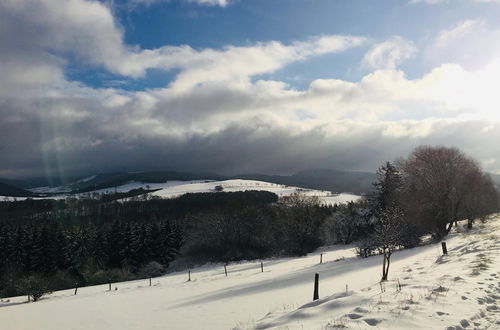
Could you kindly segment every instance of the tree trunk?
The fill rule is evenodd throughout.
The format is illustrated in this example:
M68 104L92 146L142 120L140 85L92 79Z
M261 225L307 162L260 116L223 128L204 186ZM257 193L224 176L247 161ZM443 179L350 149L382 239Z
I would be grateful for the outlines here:
M387 262L386 269L385 280L389 279L388 278L388 274L389 270L390 262L391 253L389 252L387 255Z
M383 253L383 268L382 279L380 280L385 281L387 280L386 266L386 262L387 258L386 255L386 251L384 248Z
M467 229L469 230L473 228L473 225L474 219L469 218L468 221L467 225Z
M453 226L454 221L450 221L452 222L448 223L448 225L446 229L446 234L449 234Z

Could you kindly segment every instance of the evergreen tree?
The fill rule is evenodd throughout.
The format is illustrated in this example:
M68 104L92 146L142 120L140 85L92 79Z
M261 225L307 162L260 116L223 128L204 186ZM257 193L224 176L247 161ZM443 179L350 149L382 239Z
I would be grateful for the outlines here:
M391 162L387 162L377 170L377 180L374 184L375 192L372 197L374 206L373 206L375 215L379 215L383 211L391 207L399 204L399 196L402 186L402 181L400 172Z

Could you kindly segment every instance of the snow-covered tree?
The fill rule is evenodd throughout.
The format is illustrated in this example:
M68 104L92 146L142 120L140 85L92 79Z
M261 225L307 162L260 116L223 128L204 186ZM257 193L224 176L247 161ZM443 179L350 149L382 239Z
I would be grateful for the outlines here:
M390 263L390 259L393 253L398 247L402 245L402 235L401 235L403 227L403 212L398 206L391 206L380 212L377 224L375 226L374 238L375 244L383 256L383 260L382 281L387 281Z

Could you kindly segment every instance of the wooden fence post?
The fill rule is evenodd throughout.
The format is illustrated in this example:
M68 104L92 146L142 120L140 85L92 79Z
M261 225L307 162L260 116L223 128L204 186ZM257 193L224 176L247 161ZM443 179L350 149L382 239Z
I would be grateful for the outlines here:
M74 295L77 295L78 286L75 287Z
M322 264L323 254L320 254L320 264Z
M149 280L149 286L152 286L152 278L150 275Z
M191 281L191 272L192 271L188 270L188 281Z
M261 272L263 272L263 263L261 260Z
M448 253L446 243L447 242L442 242L441 245L442 243L442 247L443 255L449 254Z
M111 291L111 282L109 282L109 290L107 291Z
M228 276L227 272L227 268L225 264L224 266L225 274L226 278Z
M317 272L315 275L314 287L313 300L314 301L319 299L319 275Z

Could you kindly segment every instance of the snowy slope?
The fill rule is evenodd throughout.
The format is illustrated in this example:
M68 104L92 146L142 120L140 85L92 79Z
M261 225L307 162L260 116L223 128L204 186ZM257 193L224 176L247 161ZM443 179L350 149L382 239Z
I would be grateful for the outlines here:
M205 180L183 181L170 181L163 183L145 183L133 181L115 188L109 188L97 190L81 195L96 193L101 194L107 194L117 192L127 192L131 190L141 188L151 190L158 190L151 194L165 198L173 198L188 193L194 193L215 192L215 186L222 186L226 192L230 192L250 190L260 190L269 191L275 193L279 196L286 196L296 192L300 192L310 196L318 196L323 201L330 204L339 203L344 203L359 199L360 196L345 193L339 194L333 194L330 192L311 189L307 189L253 180L233 179L234 180L217 181ZM64 198L69 196L59 188L55 188L47 190L46 187L32 189L35 192L44 192L61 193L61 195L48 198ZM19 200L24 198L15 198ZM14 198L7 198L11 200Z
M223 265L208 265L192 270L192 281L188 282L186 272L175 273L153 280L154 287L149 287L147 281L124 282L112 286L118 290L107 291L107 286L81 288L75 297L72 290L58 292L36 303L25 303L26 297L17 297L0 302L0 329L52 329L56 330L77 329L250 329L332 329L344 326L355 329L499 329L500 285L500 215L486 224L479 225L472 232L452 234L447 240L449 255L441 257L441 246L437 244L396 252L392 258L389 282L384 285L385 292L381 292L379 283L381 263L381 255L363 259L354 257L354 250L348 246L325 248L305 257L265 260L263 274L257 261L228 265L229 276L225 278ZM320 274L320 300L312 302L312 285L315 272ZM319 253L323 253L323 264L319 264ZM397 279L403 289L397 292Z

